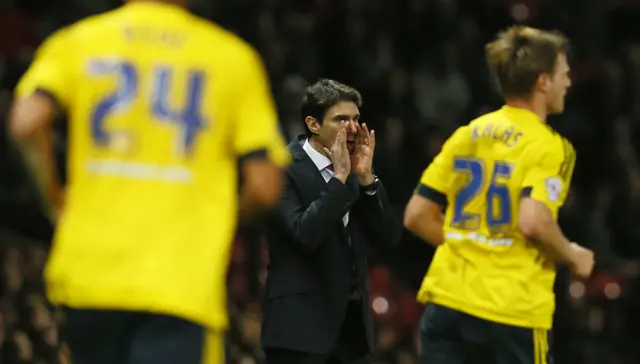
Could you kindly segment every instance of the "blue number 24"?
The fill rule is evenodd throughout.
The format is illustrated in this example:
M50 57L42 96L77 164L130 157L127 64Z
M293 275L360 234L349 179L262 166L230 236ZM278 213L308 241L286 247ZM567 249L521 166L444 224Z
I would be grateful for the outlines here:
M203 71L195 70L188 71L184 104L178 109L172 109L169 105L171 86L174 72L172 68L167 66L156 66L153 75L152 93L149 97L148 105L150 114L159 122L169 122L177 125L180 129L178 144L180 153L187 153L192 148L198 133L205 126L205 120L201 112L205 75ZM115 76L117 80L117 87L115 91L100 101L93 110L91 117L91 134L94 141L97 145L108 145L110 136L105 127L105 119L111 114L126 112L139 95L140 72L131 62L119 60L94 60L89 63L88 68L89 75L94 77Z
M455 172L469 174L469 182L457 192L454 203L453 210L452 226L457 228L469 230L475 230L480 227L481 219L480 214L469 213L464 211L465 208L474 197L480 192L485 180L485 168L484 163L480 160L463 157L465 158L455 158L453 168ZM512 169L512 165L505 162L495 161L493 168L493 174L485 194L486 214L486 223L490 230L499 230L505 226L510 224L512 219L512 209L510 193L507 185L499 181L500 178L507 179L511 178ZM500 207L496 212L496 205Z

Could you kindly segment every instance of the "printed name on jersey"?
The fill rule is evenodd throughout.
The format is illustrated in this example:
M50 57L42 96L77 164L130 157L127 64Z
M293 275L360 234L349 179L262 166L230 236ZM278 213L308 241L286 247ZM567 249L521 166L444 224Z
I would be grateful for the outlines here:
M557 202L560 197L562 192L563 184L562 180L558 177L550 177L545 180L545 184L549 201L553 202Z

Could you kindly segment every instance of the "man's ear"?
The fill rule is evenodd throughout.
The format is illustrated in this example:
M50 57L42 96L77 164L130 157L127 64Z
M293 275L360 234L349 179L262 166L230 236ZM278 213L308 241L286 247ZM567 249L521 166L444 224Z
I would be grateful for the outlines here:
M317 119L311 116L307 116L306 118L305 116L305 122L306 124L308 129L312 134L317 135L319 134L319 129L321 128L321 124L319 123Z
M544 93L548 92L548 91L552 84L552 81L551 76L545 73L543 73L538 76L536 84L537 89L543 92Z

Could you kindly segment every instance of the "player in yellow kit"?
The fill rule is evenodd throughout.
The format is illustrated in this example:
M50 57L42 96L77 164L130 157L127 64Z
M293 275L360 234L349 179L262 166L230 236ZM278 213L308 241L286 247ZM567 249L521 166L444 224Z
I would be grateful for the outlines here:
M268 83L257 54L244 42L213 24L189 13L183 0L131 1L117 10L89 18L53 34L38 50L35 60L18 85L10 123L11 135L22 145L25 159L31 164L53 215L58 216L55 240L45 273L49 299L66 310L66 336L74 364L223 364L223 335L227 325L225 278L230 247L234 235L238 213L254 213L277 202L282 182L281 170L289 158L280 134ZM58 110L67 112L70 134L67 185L63 195L55 177L50 141L52 120ZM238 159L244 182L238 198Z
M484 363L501 364L543 364L551 362L548 338L554 307L553 285L556 272L556 262L566 263L580 278L589 276L593 267L593 252L567 241L556 223L557 214L567 195L576 158L572 145L546 124L547 115L563 112L565 94L571 85L566 55L567 39L560 34L519 26L504 31L486 47L488 62L498 78L506 105L499 110L482 116L457 130L444 145L440 153L424 173L416 193L409 202L405 214L405 226L414 233L437 247L435 256L418 295L419 302L427 303L421 325L422 362L432 364Z

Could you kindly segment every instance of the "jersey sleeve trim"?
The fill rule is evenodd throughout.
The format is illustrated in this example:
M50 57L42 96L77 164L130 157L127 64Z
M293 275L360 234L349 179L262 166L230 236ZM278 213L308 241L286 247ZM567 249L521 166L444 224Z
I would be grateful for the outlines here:
M434 189L433 188L423 184L420 184L416 192L417 194L434 202L441 206L446 206L447 202L447 198L445 194Z
M268 157L268 152L266 148L261 148L249 152L242 155L238 157L238 161L239 163L243 163L250 160L256 160L267 159Z
M523 188L521 192L521 197L530 197L533 189L531 186L527 186Z

